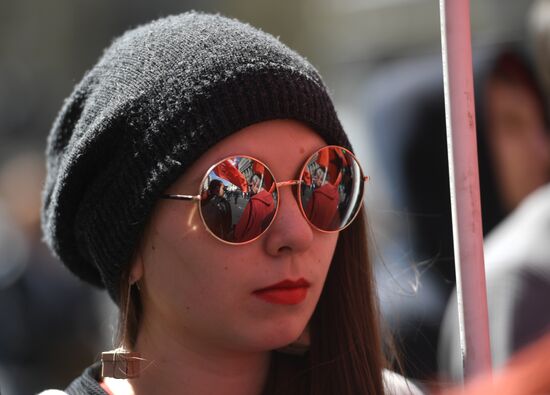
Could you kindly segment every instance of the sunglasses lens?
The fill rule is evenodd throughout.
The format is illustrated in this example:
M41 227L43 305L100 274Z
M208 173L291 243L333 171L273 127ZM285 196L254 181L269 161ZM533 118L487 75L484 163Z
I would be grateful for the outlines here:
M277 191L272 174L267 167L258 161L248 157L236 156L224 160L211 168L201 184L201 195L200 210L203 219L210 232L220 239L232 243L243 243L255 239L264 232L273 220L277 205Z
M302 207L306 216L312 225L323 231L335 231L343 229L354 219L361 206L362 201L364 180L360 166L354 156L344 148L331 146L320 150L311 156L303 170L301 177L302 182L300 189Z

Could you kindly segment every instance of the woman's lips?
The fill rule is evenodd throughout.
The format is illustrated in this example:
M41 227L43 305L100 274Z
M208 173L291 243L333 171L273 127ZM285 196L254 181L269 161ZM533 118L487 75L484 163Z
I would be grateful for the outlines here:
M275 304L292 305L298 304L304 300L307 295L308 289L310 285L305 279L301 278L297 280L285 280L261 289L254 291L253 294L267 302Z

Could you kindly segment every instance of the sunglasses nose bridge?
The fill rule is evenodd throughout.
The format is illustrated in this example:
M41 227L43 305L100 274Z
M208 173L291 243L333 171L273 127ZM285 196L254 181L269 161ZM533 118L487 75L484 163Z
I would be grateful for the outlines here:
M305 182L301 179L295 179L293 180L289 180L285 181L277 182L276 183L277 188L279 189L283 187L290 187L295 186L299 187ZM296 192L295 196L297 205L298 205L302 215L311 226L311 224L309 220L305 214L304 210L302 206L302 202L300 198L300 193L299 188Z
M278 189L279 188L289 186L300 185L302 181L298 180L289 180L287 181L277 182L276 184Z

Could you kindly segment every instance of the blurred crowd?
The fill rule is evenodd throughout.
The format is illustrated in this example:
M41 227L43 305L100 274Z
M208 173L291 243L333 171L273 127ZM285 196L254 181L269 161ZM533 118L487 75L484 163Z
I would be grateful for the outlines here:
M92 360L96 359L98 352L109 344L109 338L112 324L102 317L109 317L109 303L101 293L75 281L70 273L53 257L41 239L40 218L40 196L45 172L42 152L18 152L5 162L0 170L0 312L1 319L0 332L0 386L2 394L28 394L35 393L44 388L45 382L62 388Z
M491 378L480 377L465 386L470 394L523 394L550 393L549 361L545 356L550 350L550 227L550 1L535 1L527 18L530 29L530 41L476 47L474 53L476 119L490 327L492 353L495 372ZM441 58L437 55L390 62L369 75L362 96L365 117L363 127L371 132L368 138L386 184L386 195L399 214L384 238L377 237L376 271L382 311L386 327L395 337L404 372L427 390L454 394L453 386L462 382L462 362L459 342L454 269ZM111 348L115 319L114 306L107 296L77 281L51 255L41 240L40 221L40 194L45 172L42 152L27 150L10 153L0 161L0 390L3 395L31 394L47 387L63 387L105 349Z
M491 350L496 379L480 379L469 387L473 393L549 393L550 389L542 367L529 361L539 361L549 349L545 336L550 330L550 316L547 302L550 296L550 134L548 119L550 86L548 76L550 68L550 3L546 1L534 2L528 18L530 42L495 45L479 48L474 53L474 74L477 140L480 180ZM440 58L424 57L391 65L379 73L366 92L365 101L382 98L369 113L369 121L375 130L373 142L382 159L380 165L389 181L389 197L408 214L390 242L382 243L382 260L392 259L389 264L380 263L378 276L382 309L389 326L402 346L404 368L408 376L418 379L428 388L457 385L463 379L463 363L459 332L453 253L442 72ZM514 354L536 341L542 342L514 359Z

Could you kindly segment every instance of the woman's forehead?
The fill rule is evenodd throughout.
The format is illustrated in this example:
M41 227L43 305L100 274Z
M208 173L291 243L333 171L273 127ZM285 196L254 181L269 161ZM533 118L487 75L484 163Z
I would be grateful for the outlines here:
M216 163L232 156L248 156L264 162L275 173L279 164L284 163L286 167L293 164L300 168L308 157L327 143L314 130L299 122L291 120L273 120L250 125L222 140L207 151L189 168L188 172L193 174L194 179L199 182L210 167Z

